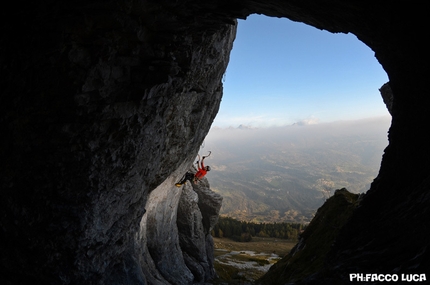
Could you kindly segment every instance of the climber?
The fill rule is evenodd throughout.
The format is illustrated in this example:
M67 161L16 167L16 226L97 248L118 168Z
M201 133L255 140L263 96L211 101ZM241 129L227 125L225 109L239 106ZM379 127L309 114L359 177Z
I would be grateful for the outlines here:
M198 159L196 163L198 171L195 174L191 172L186 173L181 181L175 184L178 188L179 187L186 183L187 180L192 181L193 181L195 185L200 180L206 175L209 170L210 172L210 166L204 166L204 160L205 158L210 156L211 152L210 150L208 156L203 156L200 163L200 155L198 155Z

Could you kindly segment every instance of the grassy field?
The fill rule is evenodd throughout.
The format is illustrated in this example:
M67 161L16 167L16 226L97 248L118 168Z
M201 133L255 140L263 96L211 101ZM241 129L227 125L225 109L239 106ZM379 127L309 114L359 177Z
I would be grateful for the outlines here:
M251 284L265 273L269 268L273 264L289 252L296 243L295 241L271 238L263 238L253 237L252 242L238 242L225 238L214 238L215 256L215 269L219 277L211 283L215 284Z
M267 238L253 237L251 242L237 242L227 238L219 238L213 237L215 249L224 249L232 251L254 251L257 253L274 253L282 257L288 253L297 242L289 240L272 238Z

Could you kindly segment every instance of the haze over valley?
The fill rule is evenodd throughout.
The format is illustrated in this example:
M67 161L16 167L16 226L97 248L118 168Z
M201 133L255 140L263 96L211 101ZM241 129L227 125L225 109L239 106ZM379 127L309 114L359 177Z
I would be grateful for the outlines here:
M367 191L373 179L377 176L384 149L388 144L387 135L391 117L387 116L353 121L341 121L329 123L309 124L302 122L289 126L257 129L244 126L236 128L212 128L199 152L204 155L211 150L212 154L205 162L213 169L207 174L212 189L224 197L221 215L228 216L241 220L257 222L309 222L317 209L336 189L347 188L350 192L359 193Z

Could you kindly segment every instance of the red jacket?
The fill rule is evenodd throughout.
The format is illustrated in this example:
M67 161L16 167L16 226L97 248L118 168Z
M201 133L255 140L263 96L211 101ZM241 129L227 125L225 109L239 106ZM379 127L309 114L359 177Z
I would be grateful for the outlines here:
M203 160L201 161L201 165L198 165L198 170L195 174L195 178L199 179L199 180L203 178L207 173L207 169L206 171Z

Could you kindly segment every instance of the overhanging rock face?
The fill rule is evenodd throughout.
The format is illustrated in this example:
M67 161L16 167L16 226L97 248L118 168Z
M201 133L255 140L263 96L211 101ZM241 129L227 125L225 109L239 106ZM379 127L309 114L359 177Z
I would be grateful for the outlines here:
M222 94L222 77L226 68L235 35L236 25L221 23L216 19L206 23L213 28L210 32L202 28L189 31L183 23L176 20L175 11L167 12L158 4L114 1L105 3L87 1L79 3L39 4L16 8L3 22L1 40L1 111L2 117L1 174L1 260L2 284L36 283L55 284L169 283L179 276L185 276L183 281L192 282L194 276L183 271L185 267L160 270L165 256L150 256L157 251L148 252L137 240L150 244L161 234L168 248L178 244L177 238L161 223L148 225L141 220L168 214L175 228L177 205L180 195L174 184L191 165L218 110ZM170 193L162 187L169 180L175 193ZM152 199L160 191L165 194L162 198ZM167 280L168 270L175 271Z
M160 186L178 179L191 164L218 110L222 94L222 76L225 71L235 35L237 18L246 18L251 12L287 18L333 32L351 32L372 49L389 76L393 97L391 110L393 118L389 136L390 143L385 152L379 174L358 210L340 233L327 261L331 269L323 275L334 280L349 270L392 272L414 270L419 271L428 268L428 231L416 231L427 223L429 204L430 141L428 108L429 102L427 83L428 42L421 40L426 33L426 7L395 2L385 6L376 1L280 1L93 1L39 2L9 9L2 19L0 40L1 116L0 132L2 136L0 151L1 187L0 247L2 284L156 284L196 282L207 276L177 251L177 263L185 266L164 268L163 256L158 255L159 247L153 240L161 235L168 238L168 232L149 225L148 219L166 219L175 229L176 211L169 212L166 207L178 208L180 195ZM179 241L166 239L167 248L176 246Z

